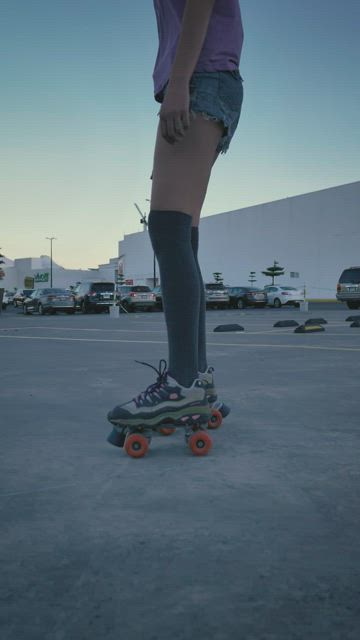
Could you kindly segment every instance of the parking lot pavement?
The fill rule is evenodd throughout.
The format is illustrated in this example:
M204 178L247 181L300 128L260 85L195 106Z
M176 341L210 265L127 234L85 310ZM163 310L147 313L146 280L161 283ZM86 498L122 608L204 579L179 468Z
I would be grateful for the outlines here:
M214 366L218 396L232 408L218 431L212 431L213 447L208 456L196 458L185 446L180 429L171 437L154 436L148 455L136 461L105 441L109 431L105 413L116 404L126 402L155 381L152 370L134 361L138 359L157 367L161 357L167 359L166 330L163 313L135 313L112 319L108 315L27 317L10 309L0 315L1 388L1 546L2 640L156 640L356 640L360 630L359 387L360 329L351 329L346 317L360 314L339 306L318 305L305 314L296 309L212 311L207 312L208 363ZM323 333L294 334L294 329L274 329L277 319L303 320L323 316L328 322ZM246 329L240 333L213 333L217 324L238 323Z

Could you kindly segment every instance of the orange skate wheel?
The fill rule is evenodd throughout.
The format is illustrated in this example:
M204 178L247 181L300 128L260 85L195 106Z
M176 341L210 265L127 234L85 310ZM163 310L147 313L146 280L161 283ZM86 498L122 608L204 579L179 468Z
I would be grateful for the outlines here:
M215 429L221 426L223 420L222 415L220 411L216 409L211 409L211 417L209 421L208 422L208 428L211 429Z
M175 431L176 430L175 428L167 427L163 427L159 429L159 431L160 433L166 436L172 435Z
M198 431L192 435L189 439L188 443L191 450L194 454L199 456L206 455L212 447L212 441L209 435L204 431Z
M140 434L131 434L127 436L125 443L125 447L126 452L130 457L137 458L143 457L147 452L149 448L149 444L147 438Z

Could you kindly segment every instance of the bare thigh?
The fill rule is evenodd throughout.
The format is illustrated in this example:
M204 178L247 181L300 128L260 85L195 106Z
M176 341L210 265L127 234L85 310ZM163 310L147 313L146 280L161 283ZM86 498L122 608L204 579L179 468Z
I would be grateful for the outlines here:
M216 149L223 133L224 123L206 119L196 112L196 118L190 120L190 125L183 138L173 144L169 144L161 135L161 124L158 125L154 156L151 198L151 209L162 210L174 210L184 212L192 216L192 226L198 226L201 210L206 194L212 167L218 155Z

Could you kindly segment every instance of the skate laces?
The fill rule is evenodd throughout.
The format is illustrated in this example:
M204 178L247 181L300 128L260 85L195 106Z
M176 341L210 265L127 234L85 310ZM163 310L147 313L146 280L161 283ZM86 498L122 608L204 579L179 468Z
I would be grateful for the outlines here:
M148 388L137 396L133 398L133 400L137 406L141 406L145 402L148 397L150 398L154 393L157 397L161 397L159 390L163 387L167 377L167 364L165 359L161 359L159 363L159 370L147 363L135 360L135 362L148 366L154 369L158 374L157 382L153 384L148 386ZM165 363L163 371L161 367L161 363Z

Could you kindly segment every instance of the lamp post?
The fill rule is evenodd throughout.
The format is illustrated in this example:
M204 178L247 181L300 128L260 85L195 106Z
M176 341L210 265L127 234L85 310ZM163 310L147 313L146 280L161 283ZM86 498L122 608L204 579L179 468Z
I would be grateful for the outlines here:
M46 237L46 239L50 240L51 249L50 264L50 286L52 289L53 277L53 268L52 249L52 243L54 239L58 239L55 237Z

